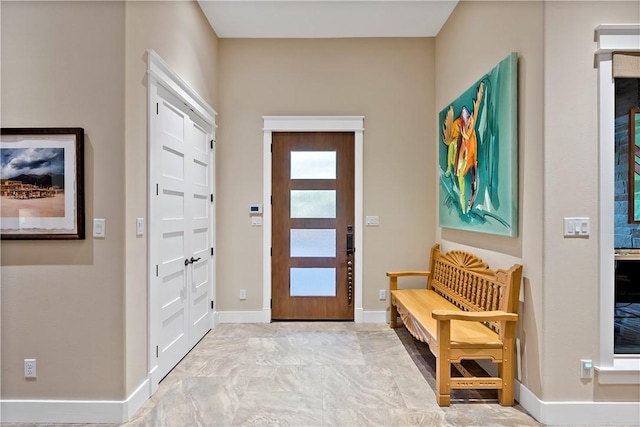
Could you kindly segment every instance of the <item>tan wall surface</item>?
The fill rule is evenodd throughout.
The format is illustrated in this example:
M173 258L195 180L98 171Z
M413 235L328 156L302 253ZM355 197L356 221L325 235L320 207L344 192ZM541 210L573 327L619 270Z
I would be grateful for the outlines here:
M85 171L87 238L83 241L2 241L1 297L2 313L2 399L36 398L46 399L122 399L124 395L124 315L123 306L124 274L123 193L124 187L124 4L115 2L2 2L1 42L2 82L2 127L83 127L85 131ZM27 382L23 377L24 358L37 358L37 380ZM106 218L106 239L91 238L92 217Z
M587 1L583 2L545 2L545 113L544 117L545 127L545 195L544 230L545 252L544 342L544 399L552 401L611 400L640 400L639 386L600 386L594 382L583 382L579 377L579 361L583 358L592 358L597 365L600 345L598 338L599 324L599 238L598 217L599 205L598 188L599 182L597 70L594 66L594 55L598 45L594 41L594 30L599 24L640 23L640 2ZM561 234L562 218L568 216L585 216L591 218L591 237L587 239L564 239Z
M598 281L598 206L597 71L593 65L595 49L594 30L598 24L638 22L640 6L635 2L465 2L460 3L436 39L437 94L436 107L437 112L510 51L519 52L520 233L516 240L441 229L441 238L447 247L468 247L498 266L520 261L524 266L524 289L519 336L522 343L522 383L544 401L620 401L637 400L640 392L637 386L598 386L596 382L579 379L579 359L586 358L597 360L599 352ZM591 218L591 237L587 239L564 239L562 235L562 218L567 216L587 216ZM475 23L491 21L492 25L470 37L466 29ZM474 39L476 49L459 48Z
M364 215L380 215L380 227L364 229L364 292L363 309L373 311L386 310L388 302L377 300L377 289L387 289L386 270L424 267L433 241L434 210L430 202L434 197L432 181L434 176L433 139L433 98L434 94L433 39L415 39L246 40L242 39L220 39L220 109L217 158L218 216L218 308L223 311L258 311L262 309L262 228L251 226L247 207L252 203L261 203L263 195L263 119L263 115L364 115ZM239 301L237 290L242 287L247 289L247 301Z
M541 347L543 328L542 224L543 204L542 184L543 180L543 113L543 2L460 2L436 39L436 112L438 112L513 51L518 53L519 218L520 229L518 238L511 238L449 229L437 228L436 234L445 249L462 248L481 255L491 266L505 268L514 263L522 263L524 277L518 336L521 342L522 356L522 383L540 397L543 388ZM434 192L438 192L437 180L434 180ZM434 147L434 157L438 153Z
M196 2L127 2L125 7L126 15L126 234L127 261L126 266L126 331L127 393L131 393L146 378L148 341L147 330L147 252L146 237L136 237L135 221L137 217L147 218L148 158L147 141L147 106L146 51L151 48L158 54L215 110L217 97L217 37Z

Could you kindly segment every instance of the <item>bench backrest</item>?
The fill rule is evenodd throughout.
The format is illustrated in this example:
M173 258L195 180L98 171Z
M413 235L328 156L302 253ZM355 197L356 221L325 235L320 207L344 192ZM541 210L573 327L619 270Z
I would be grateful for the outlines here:
M431 274L426 287L433 290L463 310L468 311L489 311L498 310L517 314L518 310L520 285L522 277L522 265L516 264L507 270L493 270L481 259L475 255L465 251L457 250L442 253L437 243L431 250L430 270ZM505 322L492 322L486 325L502 336L504 332Z

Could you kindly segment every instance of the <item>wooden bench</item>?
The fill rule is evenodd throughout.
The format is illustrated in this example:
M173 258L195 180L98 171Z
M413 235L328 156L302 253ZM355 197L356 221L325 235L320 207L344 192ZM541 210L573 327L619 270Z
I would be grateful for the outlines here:
M506 270L491 270L486 263L473 254L458 250L442 253L437 243L431 250L429 271L387 272L390 282L390 327L396 328L398 313L409 332L418 340L427 343L436 360L436 387L437 403L441 406L450 406L450 389L497 389L500 404L509 406L514 404L514 347L520 286L522 275L522 266L517 264ZM465 359L486 359L498 364L499 377L472 377L459 363ZM398 277L423 276L428 278L426 289L398 289ZM459 367L463 377L451 377L451 363Z

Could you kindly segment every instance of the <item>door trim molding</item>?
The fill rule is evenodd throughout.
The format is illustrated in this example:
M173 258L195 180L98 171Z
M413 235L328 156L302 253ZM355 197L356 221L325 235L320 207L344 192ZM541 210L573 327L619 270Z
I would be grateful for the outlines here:
M159 84L189 105L194 111L198 115L208 124L216 129L215 121L216 111L193 89L152 49L148 49L147 52L148 59L147 64L147 73L149 77L149 87L153 83Z
M156 203L153 198L155 193L154 182L157 167L154 162L154 148L153 143L156 137L156 130L153 125L156 110L151 106L156 102L159 87L163 88L183 102L188 107L202 120L210 130L212 138L215 142L216 125L215 121L216 111L169 66L153 49L147 49L147 135L148 177L147 206L148 230L147 235L148 271L147 276L148 304L147 323L148 343L148 378L152 381L149 385L151 396L157 391L159 381L158 374L158 360L156 356L156 346L159 341L159 327L161 320L156 309L159 299L158 291L152 284L155 278L155 261L157 257L157 244L154 231L159 229L159 225L155 223L154 218L151 214L153 207ZM215 256L212 260L212 296L215 300L216 285L215 280ZM212 328L216 319L214 311L210 310ZM215 193L215 182L212 175L211 180L212 189ZM215 248L215 234L211 235L211 243ZM214 152L211 152L212 162L215 161ZM215 221L215 209L212 213L212 220ZM215 233L215 223L211 233Z
M355 222L354 226L355 248L354 321L361 324L364 320L363 309L362 271L363 253L363 242L362 235L364 230L363 211L363 126L364 116L263 116L263 242L263 323L271 323L271 303L272 293L271 284L272 211L271 206L272 182L272 159L271 155L272 133L288 131L293 132L354 132L355 146L354 182L355 186Z

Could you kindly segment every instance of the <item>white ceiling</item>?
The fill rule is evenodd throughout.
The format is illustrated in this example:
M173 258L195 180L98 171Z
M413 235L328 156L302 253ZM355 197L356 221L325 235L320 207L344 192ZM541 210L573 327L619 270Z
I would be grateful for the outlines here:
M219 38L320 38L375 37L431 37L437 34L457 4L458 0L332 0L326 1L306 0L197 0Z

